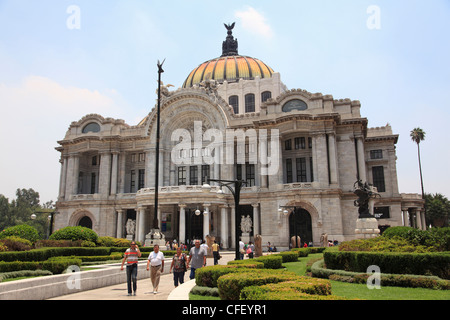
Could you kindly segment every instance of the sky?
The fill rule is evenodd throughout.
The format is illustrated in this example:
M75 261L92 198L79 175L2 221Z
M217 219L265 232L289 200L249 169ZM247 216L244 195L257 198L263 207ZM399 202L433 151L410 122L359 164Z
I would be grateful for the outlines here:
M397 172L400 193L421 193L416 146L409 136L411 130L420 126L426 133L426 139L420 144L425 192L443 194L450 199L450 172L447 168L450 151L446 128L450 125L450 0L417 1L413 0L378 1L330 0L311 1L297 0L158 1L148 0L0 0L0 193L12 200L18 188L32 188L40 193L41 203L57 200L60 174L60 154L54 149L64 137L70 123L92 113L123 120L130 125L137 125L156 105L157 61L165 59L163 82L180 88L191 71L203 62L221 55L221 45L227 34L223 24L237 22L233 34L239 40L239 53L260 59L281 74L281 80L290 89L303 89L313 93L331 94L336 99L348 98L361 101L361 116L369 119L369 128L390 125L399 138L397 146Z

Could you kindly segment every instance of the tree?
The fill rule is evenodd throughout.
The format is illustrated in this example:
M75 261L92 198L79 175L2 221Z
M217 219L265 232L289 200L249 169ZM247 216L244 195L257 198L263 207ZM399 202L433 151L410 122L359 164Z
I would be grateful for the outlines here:
M427 217L428 223L435 227L448 227L449 223L450 213L450 201L442 194L437 193L434 195L430 194L426 194L425 196L427 212Z
M423 184L422 169L421 165L420 148L420 142L425 140L425 136L426 134L422 129L418 127L419 128L415 128L411 131L410 136L412 140L413 141L417 143L418 151L418 156L419 166L420 176L422 195L422 199L425 199L425 196Z

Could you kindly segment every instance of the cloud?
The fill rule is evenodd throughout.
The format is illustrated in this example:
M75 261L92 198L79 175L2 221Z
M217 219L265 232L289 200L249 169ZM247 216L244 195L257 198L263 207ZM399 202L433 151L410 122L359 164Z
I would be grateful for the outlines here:
M17 85L0 83L0 106L1 110L0 125L0 187L0 193L12 199L17 188L32 188L40 193L41 202L56 200L58 194L60 166L58 162L60 154L55 149L58 140L62 140L71 122L79 120L87 114L98 113L105 117L121 118L127 109L119 94L111 89L104 92L82 88L64 86L48 78L36 76L29 76Z
M266 19L263 14L260 13L252 7L247 6L246 10L242 11L235 11L235 17L240 19L243 28L249 32L253 34L268 38L271 38L275 35L271 27L266 21Z

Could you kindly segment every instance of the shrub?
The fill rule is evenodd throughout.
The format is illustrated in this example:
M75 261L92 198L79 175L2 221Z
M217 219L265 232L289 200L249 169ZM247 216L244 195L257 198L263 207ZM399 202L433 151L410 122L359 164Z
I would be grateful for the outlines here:
M208 287L217 287L217 280L222 276L231 273L238 272L244 270L248 270L245 268L251 268L256 265L228 265L226 266L216 265L214 266L205 267L197 269L195 273L196 284L199 286Z
M81 247L82 240L73 241L71 240L38 240L34 245L36 249L40 248L49 247Z
M4 281L4 280L13 278L30 277L35 277L42 276L53 275L53 273L47 270L21 270L23 271L18 271L8 272L0 274L0 282Z
M291 249L292 252L296 252L298 255L298 257L307 257L311 251L312 248L295 248Z
M247 259L245 260L233 260L228 262L227 265L233 265L251 268L264 269L264 263L259 261L257 261L254 259Z
M433 250L433 248L420 245L414 245L408 241L408 240L396 237L392 238L376 237L378 238L366 239L359 239L343 242L339 247L339 251L360 251L383 252L411 252L424 253Z
M297 252L289 251L287 252L281 252L277 254L274 255L277 256L281 256L282 258L282 263L293 262L297 262L299 257L299 253Z
M198 286L194 286L196 287L192 288L191 293L196 295L207 296L219 297L219 293L217 288L204 287Z
M385 230L383 234L382 238L391 239L403 239L412 245L417 246L424 246L430 248L430 251L450 251L450 228L433 228L429 230L421 230L410 227L398 226L400 227L391 227Z
M258 262L262 262L264 264L264 268L267 269L278 269L282 268L283 259L282 256L276 255L265 255L267 256L262 256L255 259L254 260Z
M34 227L24 224L15 226L6 229L1 232L0 233L0 239L2 239L8 237L13 236L28 240L32 243L36 242L39 238L39 236L38 232Z
M289 281L272 284L268 284L260 286L253 286L245 288L241 291L240 298L242 300L264 300L267 293L287 293L286 298L296 296L300 299L310 299L313 297L306 297L303 295L312 295L327 296L331 295L331 284L328 280L303 277L301 277L295 281ZM292 295L292 293L302 293L302 295ZM280 295L281 298L284 295Z
M325 251L324 256L326 267L332 269L337 269L356 272L366 272L367 268L372 265L377 265L381 269L383 273L404 274L429 275L433 275L445 279L450 279L450 254L440 253L401 253L385 252L381 253L375 252L345 252L339 251L337 252Z
M270 283L275 283L300 279L299 276L292 272L280 270L255 269L250 272L239 272L227 274L220 277L217 282L220 298L223 300L239 300L240 294L243 288L250 286L258 286Z
M23 239L16 236L9 236L0 240L0 244L1 243L8 248L8 251L26 251L31 250L32 244L29 240Z
M69 226L61 229L55 232L50 236L50 240L70 240L74 241L79 240L83 240L90 241L95 243L98 239L98 235L92 230L88 228L79 226L73 227Z

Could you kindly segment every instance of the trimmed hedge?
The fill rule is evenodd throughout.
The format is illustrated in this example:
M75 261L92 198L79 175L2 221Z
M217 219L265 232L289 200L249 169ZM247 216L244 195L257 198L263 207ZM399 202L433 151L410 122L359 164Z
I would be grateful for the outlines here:
M293 262L297 262L299 257L299 255L297 252L287 251L285 252L281 252L277 254L274 255L277 256L281 256L282 258L282 263Z
M74 265L81 266L81 259L69 259L50 259L45 261L41 261L23 262L22 261L6 262L0 261L0 272L10 272L26 270L47 270L55 274L59 274L65 271L69 266Z
M258 262L262 262L264 264L264 268L267 269L279 269L283 267L282 265L283 261L283 257L279 255L275 254L271 255L262 256L254 259L252 259Z
M196 285L203 287L211 287L209 288L217 287L217 280L222 276L231 273L246 271L249 269L255 269L259 266L248 264L235 264L233 265L229 265L225 266L219 265L212 266L200 268L196 270L195 275ZM262 264L258 267L260 268Z
M328 280L320 279L316 279L305 277L300 277L300 280L281 282L274 284L273 283L260 286L252 286L242 289L240 296L240 300L303 300L342 299L338 297L331 296L331 285Z
M34 227L24 224L7 228L0 232L0 239L2 239L8 237L13 236L28 240L33 243L37 241L39 239L39 235L37 231Z
M53 273L47 270L23 270L21 271L17 271L2 273L0 273L0 282L4 281L4 280L13 278L30 277L35 277L53 275Z
M353 252L331 251L324 251L324 257L326 266L330 269L337 269L356 272L366 272L368 267L372 265L376 265L381 269L382 273L404 274L427 275L434 275L443 279L450 279L450 254L446 253L397 253L385 252L381 253L375 252Z
M81 240L90 241L95 243L98 239L98 235L91 229L85 227L77 226L69 226L58 230L53 233L49 238L49 240L73 240L71 241Z
M242 289L251 286L258 286L270 283L275 283L289 281L295 281L301 278L293 272L281 270L276 270L256 269L251 271L246 271L231 273L221 276L217 281L217 283L221 300L239 300Z
M254 259L248 259L244 260L233 260L228 262L227 265L233 265L245 267L261 269L264 269L264 263L259 261L257 261Z
M450 280L444 280L438 277L432 276L409 275L407 274L386 274L382 273L380 276L381 286L394 286L399 287L422 288L441 290L450 290ZM363 284L367 283L367 280L370 275L366 273L361 273L339 270L335 270L324 268L324 260L316 261L311 268L312 276L315 277L350 283L358 283Z

